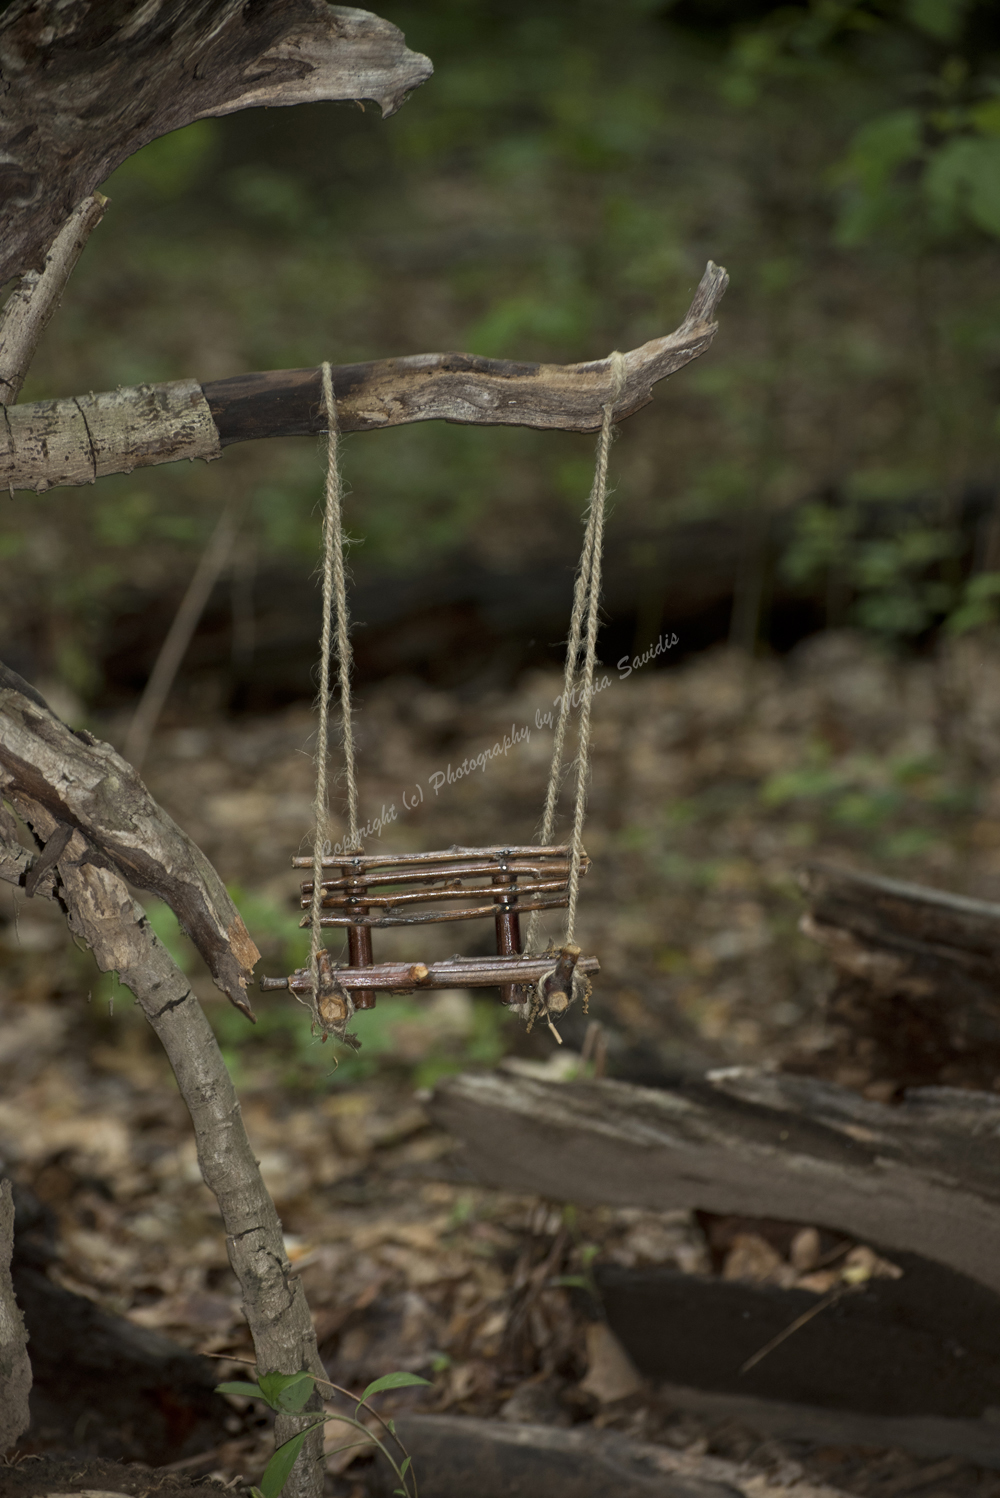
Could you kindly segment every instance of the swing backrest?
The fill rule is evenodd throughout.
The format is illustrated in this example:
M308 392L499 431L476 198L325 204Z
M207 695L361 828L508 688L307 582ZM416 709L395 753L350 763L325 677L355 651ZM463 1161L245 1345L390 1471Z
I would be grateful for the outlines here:
M455 847L437 852L397 855L331 855L323 858L323 869L331 869L332 877L322 879L322 927L383 927L418 925L451 921L566 907L568 900L571 849L566 845L543 847L531 846ZM313 887L312 881L302 884L302 909L310 909ZM306 856L293 859L295 867L312 869L312 859ZM590 866L586 856L581 861L581 874Z

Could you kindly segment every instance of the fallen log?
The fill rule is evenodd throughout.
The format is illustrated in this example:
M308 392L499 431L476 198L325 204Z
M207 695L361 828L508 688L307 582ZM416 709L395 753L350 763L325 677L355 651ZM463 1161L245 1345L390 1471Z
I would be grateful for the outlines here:
M1000 1155L990 1146L1000 1133L1000 1096L946 1088L917 1089L893 1108L812 1078L734 1069L676 1088L655 1090L607 1080L555 1084L501 1074L465 1074L439 1082L430 1106L433 1119L462 1143L461 1162L476 1179L495 1187L564 1201L665 1210L685 1209L814 1223L890 1250L908 1250L939 1262L1000 1293L1000 1265L994 1247L1000 1227Z
M508 1498L512 1494L545 1494L547 1498L602 1498L613 1493L616 1498L741 1498L735 1465L709 1458L694 1459L645 1443L636 1442L617 1432L571 1431L540 1425L515 1425L463 1416L405 1414L396 1417L395 1426L419 1474L422 1498ZM377 1492L388 1494L393 1487L379 1464L373 1473ZM800 1498L814 1498L807 1487L795 1489Z
M838 982L826 1005L836 1040L830 1050L794 1065L879 1089L886 1098L907 1088L939 1083L990 1089L1000 1077L1000 906L923 886L815 863L800 870L799 878L810 905L801 930L823 947L837 970Z

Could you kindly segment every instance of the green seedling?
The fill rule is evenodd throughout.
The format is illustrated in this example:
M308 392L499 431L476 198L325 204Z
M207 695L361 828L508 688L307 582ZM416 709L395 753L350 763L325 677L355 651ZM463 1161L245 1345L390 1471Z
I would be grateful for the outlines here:
M401 1485L393 1491L402 1498L418 1498L418 1488L410 1457L396 1434L394 1422L384 1418L367 1403L371 1396L389 1390L418 1385L427 1386L429 1381L409 1372L397 1371L373 1380L358 1398L341 1387L302 1371L293 1374L271 1373L259 1375L257 1383L235 1381L219 1384L215 1392L260 1399L277 1413L300 1415L318 1383L355 1402L354 1418L324 1413L275 1450L258 1485L251 1488L252 1498L279 1498L308 1435L327 1420L336 1419L360 1432L361 1439L336 1448L336 1452L348 1450L355 1446L374 1445L384 1454ZM398 1463L382 1441L357 1418L362 1408L374 1415L403 1451L403 1461Z

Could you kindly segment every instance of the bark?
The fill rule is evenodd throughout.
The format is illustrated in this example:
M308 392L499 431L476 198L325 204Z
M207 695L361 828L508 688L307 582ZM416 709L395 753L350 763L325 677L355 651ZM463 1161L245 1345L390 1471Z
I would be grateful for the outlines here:
M54 486L80 485L105 475L187 458L215 459L231 443L269 437L317 434L326 430L319 368L241 375L201 386L190 380L7 408L5 429L0 429L0 485L42 492ZM437 418L461 424L508 425L587 432L600 428L609 379L607 359L568 366L520 363L452 353L421 355L332 368L340 430L360 432ZM729 281L725 271L710 261L685 319L677 330L626 354L626 382L614 410L619 421L652 401L652 387L707 350L718 328L713 315Z
M75 733L57 718L35 691L0 662L0 792L20 810L23 797L45 807L59 829L78 829L85 837L86 863L116 871L130 883L165 900L203 957L218 988L252 1019L245 988L260 954L216 871L198 847L156 803L133 768L108 744L83 731ZM0 875L11 857L17 853L0 854Z
M200 118L223 115L248 107L275 107L322 100L375 100L387 116L433 71L429 59L408 50L400 30L367 11L310 0L156 0L150 4L93 4L86 0L15 0L0 20L0 227L0 285L15 275L41 268L47 249L74 208L133 153L156 138Z
M802 1067L832 1069L862 1066L870 1081L895 1089L941 1082L989 1089L1000 1074L1000 906L926 887L815 864L799 872L811 908L801 924L804 932L823 946L838 971L838 984L827 1005L837 1040L829 1052L801 1062Z
M14 1210L10 1180L0 1180L0 1457L9 1450L29 1426L28 1398L32 1382L32 1372L26 1349L27 1335L22 1314L16 1301L10 1271L13 1244Z
M1000 1165L991 1143L1000 1133L1000 1096L945 1088L916 1089L896 1108L869 1101L845 1089L806 1078L733 1069L681 1088L652 1090L612 1081L551 1084L499 1075L465 1075L439 1083L431 1109L434 1119L462 1142L464 1162L478 1179L503 1189L567 1201L668 1210L681 1208L813 1223L895 1250L912 1250L1000 1291L1000 1267L994 1247L1000 1226Z
M218 1202L227 1237L228 1257L243 1291L243 1309L253 1337L259 1371L305 1371L324 1377L305 1294L285 1254L280 1221L265 1187L242 1120L240 1105L210 1025L184 977L152 930L117 872L87 861L92 848L81 833L75 830L60 858L39 884L43 893L56 893L67 912L70 930L90 947L101 971L116 971L122 983L132 990L163 1045L192 1118L202 1175ZM292 1498L312 1498L321 1488L321 1434L310 1440L285 1491ZM59 824L47 808L22 793L15 798L19 813L43 845L51 839ZM278 1416L274 1432L277 1443L290 1439L310 1416ZM7 867L18 862L17 850L7 850Z
M97 193L88 197L76 207L56 237L46 257L41 274L31 270L26 273L19 288L10 296L0 316L0 402L11 405L16 401L38 342L57 305L71 273L91 234L103 217L108 199Z

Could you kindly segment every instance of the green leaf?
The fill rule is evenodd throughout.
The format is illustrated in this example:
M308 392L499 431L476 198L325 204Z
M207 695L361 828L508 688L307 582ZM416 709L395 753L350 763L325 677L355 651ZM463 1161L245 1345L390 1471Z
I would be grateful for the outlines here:
M290 1413L299 1413L312 1394L315 1382L314 1376L303 1371L288 1375L275 1372L262 1375L259 1380L263 1396L274 1409Z
M258 1385L247 1382L236 1381L223 1383L217 1386L215 1392L227 1394L231 1394L261 1399L267 1398Z
M372 1395L386 1390L418 1385L429 1386L429 1381L411 1373L401 1371L397 1371L377 1379L368 1386L358 1400L359 1405L363 1403Z
M408 1455L404 1460L400 1468L400 1477L404 1479L411 1464L411 1459Z
M311 1431L325 1422L318 1420L276 1449L265 1470L260 1484L262 1498L278 1498L290 1474L305 1441Z
M395 1422L390 1418L384 1422L386 1428L390 1434L395 1435Z
M994 235L1000 234L1000 137L975 138L964 136L946 143L936 151L929 164L924 179L924 188L941 226L948 229L963 210L981 230Z

